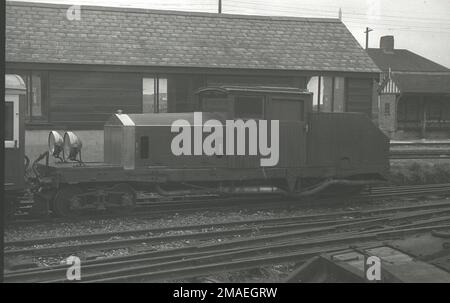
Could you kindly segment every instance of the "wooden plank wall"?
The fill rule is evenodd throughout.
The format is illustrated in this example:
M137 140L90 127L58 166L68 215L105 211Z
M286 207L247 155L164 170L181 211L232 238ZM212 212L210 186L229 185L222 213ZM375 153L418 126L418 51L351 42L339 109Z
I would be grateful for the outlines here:
M206 86L205 76L201 75L186 75L177 74L173 75L168 75L168 106L169 112L192 112L198 110L199 101L198 96L194 93L200 88Z
M366 113L371 118L372 106L372 88L373 83L372 79L368 79L346 78L346 112L359 112Z
M53 125L64 128L79 129L85 128L96 129L102 129L105 121L120 108L125 113L142 113L142 75L138 73L121 73L86 71L49 71L49 122ZM193 93L200 87L208 85L251 85L284 86L306 88L306 77L268 77L224 75L195 75L167 75L168 81L169 112L188 112L198 110L198 96Z
M306 88L306 77L293 77L287 76L283 77L253 76L246 76L224 75L208 75L207 80L207 86L222 85L244 85L252 86L250 85L271 86L293 87L302 88Z
M125 113L138 113L142 111L142 84L141 76L136 73L115 73L99 72L51 71L49 74L49 104L50 120L52 124L63 125L70 127L83 127L90 126L103 128L104 122L114 113L121 109Z

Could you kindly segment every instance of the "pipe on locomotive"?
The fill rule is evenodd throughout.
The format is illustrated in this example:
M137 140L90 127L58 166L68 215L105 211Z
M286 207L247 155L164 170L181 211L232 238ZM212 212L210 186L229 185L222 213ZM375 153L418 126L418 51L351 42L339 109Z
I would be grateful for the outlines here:
M271 192L276 193L274 192L280 193L290 198L297 198L311 196L324 191L329 187L333 185L352 186L366 186L386 183L388 181L378 180L359 180L337 179L333 179L325 181L311 189L300 192L290 192L276 188L275 192L272 188ZM160 185L156 185L155 190L162 196L173 196L195 194L244 194L255 195L253 194L260 192L260 187L256 186L242 187L237 188L231 187L223 187L216 189L200 189L196 191L188 190L165 190Z
M162 196L175 196L184 195L201 194L206 195L204 194L219 195L228 195L235 194L244 195L267 194L267 192L274 193L279 192L279 189L275 187L270 187L270 190L263 191L261 186L232 187L230 186L222 186L219 188L213 189L209 188L199 189L194 191L189 189L181 190L166 190L162 188L158 183L155 187L157 193ZM198 186L190 185L191 187L198 188ZM265 185L264 188L268 188Z
M375 180L358 180L338 179L330 179L332 180L327 180L318 185L312 189L299 192L285 192L284 194L290 197L296 198L301 197L311 196L312 195L317 194L325 190L329 187L333 185L354 186L363 186L379 184L385 183L388 181L379 180L373 179Z

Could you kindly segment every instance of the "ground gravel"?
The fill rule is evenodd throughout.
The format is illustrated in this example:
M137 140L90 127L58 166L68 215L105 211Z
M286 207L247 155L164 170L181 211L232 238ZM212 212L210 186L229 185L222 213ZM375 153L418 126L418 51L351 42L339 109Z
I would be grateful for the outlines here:
M150 229L166 227L173 227L186 225L209 224L213 224L232 221L242 221L306 215L317 214L322 214L339 211L366 210L383 207L403 206L425 204L437 200L449 201L448 198L430 196L428 199L419 199L406 198L391 200L382 200L363 203L352 202L344 205L328 206L311 206L292 209L263 210L245 209L238 211L205 211L182 214L178 213L157 218L143 217L133 217L131 216L119 218L99 219L80 219L80 221L74 222L42 223L32 223L25 225L17 225L5 226L4 237L4 242L24 240L78 235L85 234L111 232L116 232L141 229ZM173 231L165 234L185 234L194 231Z

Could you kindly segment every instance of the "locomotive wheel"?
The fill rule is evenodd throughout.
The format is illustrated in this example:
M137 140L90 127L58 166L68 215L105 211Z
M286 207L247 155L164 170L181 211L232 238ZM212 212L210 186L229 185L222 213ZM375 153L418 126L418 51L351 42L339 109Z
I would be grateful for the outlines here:
M77 186L73 185L68 185L70 186L65 186L58 190L54 202L54 210L58 216L67 217L75 217L81 215L81 210L76 209L80 204L82 197L77 196L84 193L81 188Z
M110 202L115 204L119 206L113 208L114 212L124 213L129 212L133 210L136 204L136 193L134 189L129 185L125 183L121 183L116 185L111 189L115 192L119 192L122 194L115 194L110 198Z

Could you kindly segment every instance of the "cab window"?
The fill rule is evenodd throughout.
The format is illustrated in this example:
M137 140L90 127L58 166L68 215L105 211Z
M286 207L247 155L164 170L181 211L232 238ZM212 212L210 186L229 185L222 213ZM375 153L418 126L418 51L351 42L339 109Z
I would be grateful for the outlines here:
M263 97L257 96L238 96L235 98L234 109L236 118L248 118L259 119L263 118Z

